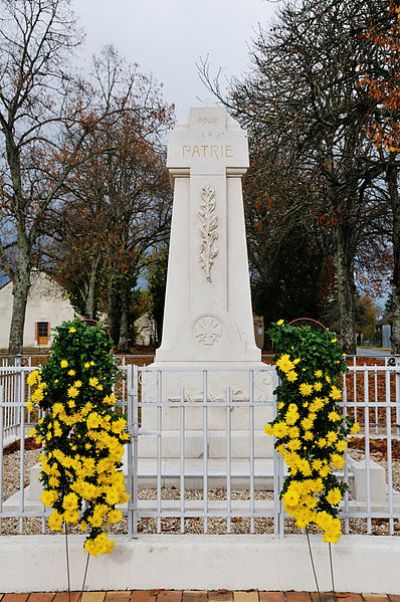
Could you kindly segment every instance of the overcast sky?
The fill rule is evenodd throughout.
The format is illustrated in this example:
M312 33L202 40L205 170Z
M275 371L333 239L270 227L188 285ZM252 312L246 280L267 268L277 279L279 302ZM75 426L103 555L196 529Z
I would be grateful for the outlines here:
M216 71L220 66L226 76L239 76L249 70L248 44L254 38L259 24L268 25L278 4L267 0L73 0L75 11L86 34L85 48L81 50L87 57L95 53L105 44L112 42L129 61L139 63L142 71L153 74L158 81L164 83L164 95L167 101L176 103L178 119L184 117L189 107L210 96L198 77L195 64L208 54L210 62Z

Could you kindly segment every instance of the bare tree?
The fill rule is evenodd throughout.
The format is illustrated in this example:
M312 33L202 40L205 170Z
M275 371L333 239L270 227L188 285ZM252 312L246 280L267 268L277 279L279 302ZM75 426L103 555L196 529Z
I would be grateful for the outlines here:
M47 212L57 201L61 187L69 170L68 166L60 162L59 169L54 169L54 156L58 141L59 125L62 121L65 128L71 130L82 117L82 105L77 112L71 111L66 101L65 92L71 82L63 70L63 62L81 38L67 0L2 0L0 4L0 225L1 231L0 266L13 281L13 305L9 344L9 354L15 354L22 351L25 311L30 285L30 274L37 253L42 231L41 224ZM70 148L72 162L76 149ZM76 143L78 149L82 141L83 135Z
M207 62L199 68L204 81L250 131L257 147L271 148L270 162L295 167L288 170L288 175L295 173L299 177L297 201L291 209L293 215L314 216L321 221L333 255L336 290L340 311L340 329L344 349L351 353L355 351L355 258L367 232L364 227L366 213L370 222L377 214L375 195L370 192L375 180L382 172L382 166L372 158L373 145L366 135L370 103L363 89L358 85L360 78L360 65L370 61L369 51L360 36L374 18L384 13L387 0L304 0L285 4L271 30L261 30L252 50L253 72L247 80L231 82L227 99L221 92L219 78L212 78ZM280 196L284 196L286 185L282 179ZM311 194L304 194L304 187L308 188Z
M87 317L96 318L98 309L106 310L110 319L112 333L119 350L127 351L131 332L130 318L132 295L139 274L147 260L149 250L168 235L172 197L165 167L164 133L173 120L173 107L165 103L156 82L141 73L136 65L128 65L112 47L106 47L100 57L94 58L93 92L97 97L96 103L101 113L108 113L109 118L103 118L100 125L87 136L79 152L82 159L78 169L72 169L64 184L66 204L50 227L56 239L56 244L50 247L53 259L50 266L61 278L75 306Z
M372 61L362 64L363 76L359 85L366 90L371 103L367 132L375 147L375 159L382 167L382 178L386 185L388 200L388 212L390 216L390 236L393 252L392 289L391 309L392 313L392 352L400 354L400 98L399 94L400 76L400 33L399 22L400 4L399 0L386 0L387 11L371 22L362 37L372 56Z

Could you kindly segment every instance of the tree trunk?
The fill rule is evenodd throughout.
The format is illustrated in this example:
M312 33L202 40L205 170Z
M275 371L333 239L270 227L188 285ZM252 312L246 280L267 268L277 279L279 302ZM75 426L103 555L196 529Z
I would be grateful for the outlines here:
M108 286L107 303L107 309L108 319L111 337L116 347L119 339L120 325L121 313L119 288L117 283L115 279L111 276L109 280Z
M97 312L97 303L98 291L97 284L98 268L100 261L99 255L95 255L92 259L90 267L90 271L88 284L88 288L86 302L85 313L86 317L95 320Z
M389 195L393 213L393 232L392 236L393 256L392 293L392 332L391 336L392 348L392 353L396 354L400 354L400 202L398 185L397 181L398 177L398 168L391 160L386 171L386 176Z
M353 266L353 256L349 249L350 244L349 235L346 228L338 227L334 232L333 236L335 248L334 263L335 261L335 272L338 300L340 320L340 335L344 352L351 354L356 354L355 335L355 300L354 302L355 288Z
M8 352L10 356L23 353L23 339L25 319L26 308L30 286L30 274L31 270L28 261L21 261L18 267L18 271L15 279L13 283L13 299L12 316L9 339L9 347Z
M129 308L130 292L129 288L124 284L123 290L121 290L121 314L119 334L118 344L117 348L119 352L128 352L129 350L130 335L129 328Z

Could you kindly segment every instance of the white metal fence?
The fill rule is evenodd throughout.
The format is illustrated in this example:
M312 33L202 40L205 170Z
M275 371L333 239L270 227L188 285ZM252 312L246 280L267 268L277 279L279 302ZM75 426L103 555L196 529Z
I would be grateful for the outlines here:
M123 511L127 521L123 528L130 537L142 533L274 533L280 535L296 529L283 511L279 495L284 477L282 461L272 448L272 442L263 432L264 423L274 417L275 401L272 392L276 383L274 370L269 366L256 371L226 369L161 371L151 367L121 365L123 380L116 390L118 405L127 416L131 440L123 463L131 499ZM350 486L342 505L341 514L345 533L370 533L394 535L399 533L400 505L400 429L399 424L400 366L395 359L382 365L352 365L343 379L343 411L360 421L362 430L350 443L344 470L339 476ZM25 402L30 392L25 380L31 366L0 367L1 400L0 405L0 527L3 533L46 532L45 510L40 502L40 488L36 480L38 471L35 464L39 450L27 449L32 443L26 439L27 430L39 417L28 412Z
M135 536L140 519L155 519L155 532L162 533L163 519L175 519L175 532L186 533L188 521L197 521L202 533L209 533L209 524L224 521L226 533L233 533L233 521L248 521L249 533L255 533L255 520L270 519L278 533L280 503L278 494L279 461L263 431L264 422L272 418L275 406L273 393L276 383L275 369L267 365L263 369L253 370L225 368L193 371L193 368L162 371L156 368L134 366L128 369L128 390L131 394L128 405L128 424L132 437L132 446L128 453L128 485L133 498L129 508L128 533ZM140 496L140 480L155 490L153 503ZM268 489L276 493L266 502L256 499L256 489ZM163 499L163 490L171 493L171 489L176 491L175 499ZM192 490L199 493L201 499L193 500L187 493ZM220 499L215 499L215 489L224 491ZM245 499L239 499L238 490L246 491ZM232 380L227 386L227 377Z

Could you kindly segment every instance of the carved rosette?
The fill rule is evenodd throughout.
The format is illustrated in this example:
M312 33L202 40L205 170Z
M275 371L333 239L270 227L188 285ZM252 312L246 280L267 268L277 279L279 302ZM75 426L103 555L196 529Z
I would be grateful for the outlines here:
M214 345L216 343L221 339L222 335L222 325L220 320L216 317L212 315L205 315L198 318L194 324L193 329L193 333L195 338L198 343L208 346Z
M201 242L199 262L205 274L207 281L211 283L211 269L215 260L219 253L216 243L218 236L218 219L216 211L215 188L205 184L201 189L201 198L199 216L201 227L200 225Z

